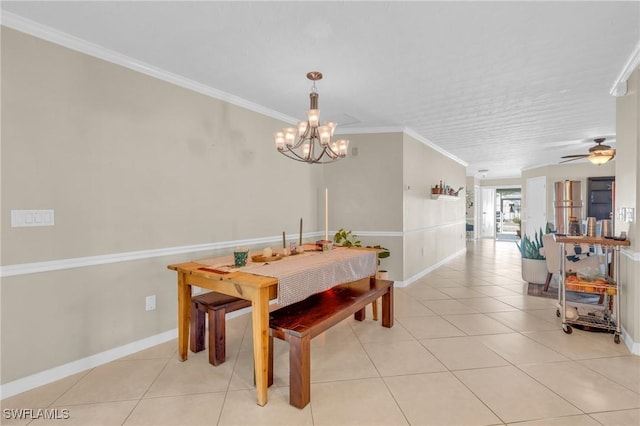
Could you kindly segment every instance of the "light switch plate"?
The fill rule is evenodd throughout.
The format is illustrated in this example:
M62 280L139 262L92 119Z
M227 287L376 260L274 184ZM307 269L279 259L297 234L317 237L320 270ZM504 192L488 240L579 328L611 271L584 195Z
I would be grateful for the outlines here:
M147 296L145 299L145 310L148 311L155 310L156 308L156 296L154 295L150 295L152 296Z
M634 222L635 215L635 211L634 208L624 207L620 208L618 208L616 213L616 218L622 221L623 222L630 223Z
M11 227L29 227L54 226L54 209L48 209L46 210L11 210Z

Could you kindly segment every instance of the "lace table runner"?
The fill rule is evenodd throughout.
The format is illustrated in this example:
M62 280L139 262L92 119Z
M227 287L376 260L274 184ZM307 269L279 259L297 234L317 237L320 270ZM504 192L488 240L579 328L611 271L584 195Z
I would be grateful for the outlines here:
M272 277L278 279L278 294L277 303L284 306L304 299L315 293L323 291L340 284L358 280L374 275L377 269L377 252L369 250L338 248L332 250L323 252L313 251L285 257L278 261L266 262L249 262L243 267L234 267L233 262L233 256L227 256L197 260L196 262L204 265L213 270L224 272L233 272L237 271Z

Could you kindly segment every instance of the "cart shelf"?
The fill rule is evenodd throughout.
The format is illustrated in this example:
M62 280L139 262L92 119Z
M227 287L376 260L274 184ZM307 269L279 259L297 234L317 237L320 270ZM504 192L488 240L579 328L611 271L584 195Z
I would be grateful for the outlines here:
M557 315L562 319L563 331L568 334L572 333L572 324L612 331L614 335L614 340L616 344L620 343L620 326L619 322L620 312L619 289L617 281L619 277L619 257L620 247L629 246L630 242L626 240L622 241L598 237L574 237L557 235L555 239L560 245L559 251L561 270L560 286ZM598 277L588 280L578 275L566 275L564 257L565 253L565 243L599 245L606 250L605 259L612 250L613 257L611 259L612 264L610 270L612 276ZM580 315L572 319L567 318L566 291L573 291L600 294L603 307L602 315Z
M565 278L566 291L576 291L588 293L615 295L617 294L617 285L613 280L604 278L597 280L590 281L588 280L571 280L570 277Z

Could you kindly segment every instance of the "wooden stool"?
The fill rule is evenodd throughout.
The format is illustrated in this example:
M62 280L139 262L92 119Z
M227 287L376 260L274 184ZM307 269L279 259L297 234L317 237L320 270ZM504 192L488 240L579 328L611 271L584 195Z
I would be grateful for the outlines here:
M226 338L225 315L228 313L251 306L250 301L230 296L215 292L210 292L192 297L190 333L190 348L192 352L199 352L205 349L204 341L205 333L205 313L208 313L209 331L209 363L216 366L224 362L226 357Z

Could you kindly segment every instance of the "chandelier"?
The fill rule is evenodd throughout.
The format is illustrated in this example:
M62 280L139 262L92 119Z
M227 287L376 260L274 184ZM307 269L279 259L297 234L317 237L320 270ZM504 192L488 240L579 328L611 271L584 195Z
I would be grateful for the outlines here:
M318 95L315 82L322 79L322 73L315 71L307 73L307 78L313 82L312 92L310 94L310 108L307 112L307 120L298 122L297 128L287 127L280 132L273 134L277 150L282 154L294 160L314 164L330 163L345 157L348 149L349 141L345 139L331 141L337 124L330 120L320 126L318 103Z

